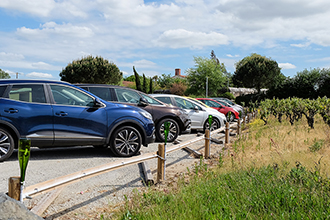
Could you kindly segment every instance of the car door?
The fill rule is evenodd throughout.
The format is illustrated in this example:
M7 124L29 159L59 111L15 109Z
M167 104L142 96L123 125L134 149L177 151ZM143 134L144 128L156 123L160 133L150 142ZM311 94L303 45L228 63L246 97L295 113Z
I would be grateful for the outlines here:
M52 108L48 98L46 96L44 84L38 83L33 84L29 83L27 84L15 84L10 86L9 90L0 101L0 113L3 120L6 121L16 127L22 137L26 137L31 139L31 146L52 146L54 137L53 128L53 117Z
M206 119L207 116L205 111L199 106L188 100L178 97L174 97L175 103L176 101L176 106L177 106L186 110L191 120L191 125L192 129L201 128L203 128L203 124Z
M71 145L100 145L104 144L108 133L107 114L103 107L93 108L95 99L94 97L76 88L64 85L54 84L50 84L49 89L52 96L53 102L54 128L54 145L70 146Z

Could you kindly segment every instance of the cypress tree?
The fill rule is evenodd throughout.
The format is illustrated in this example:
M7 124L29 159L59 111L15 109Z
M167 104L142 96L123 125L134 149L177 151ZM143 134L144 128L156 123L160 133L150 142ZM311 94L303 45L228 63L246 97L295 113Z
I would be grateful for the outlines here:
M135 76L136 88L138 91L142 91L140 79L139 75L135 69L134 65L133 67L133 71Z

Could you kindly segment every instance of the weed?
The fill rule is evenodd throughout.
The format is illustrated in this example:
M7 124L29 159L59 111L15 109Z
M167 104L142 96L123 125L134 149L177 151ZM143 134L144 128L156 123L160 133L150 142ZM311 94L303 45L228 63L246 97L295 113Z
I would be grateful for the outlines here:
M312 152L316 152L322 149L323 145L324 145L324 141L323 139L319 140L318 140L315 138L313 142L312 146L309 147L309 150Z

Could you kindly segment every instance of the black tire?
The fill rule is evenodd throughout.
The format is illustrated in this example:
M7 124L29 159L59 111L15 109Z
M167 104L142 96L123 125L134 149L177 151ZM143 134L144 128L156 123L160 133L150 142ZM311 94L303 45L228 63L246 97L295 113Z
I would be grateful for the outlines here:
M9 132L5 129L4 128L0 128L0 162L2 162L9 158L12 154L15 147L15 143L13 138L10 132Z
M178 136L180 131L177 122L172 119L163 119L157 124L156 129L156 134L157 140L161 142L165 142L164 126L164 122L166 121L170 122L169 132L168 135L167 142L173 142Z
M220 128L220 122L216 119L213 118L210 131L213 131L219 128ZM208 119L207 119L204 124L204 133L206 129L209 129L209 124Z
M226 116L228 122L232 122L235 118L235 115L232 111L230 114L230 118L229 115L229 111Z
M125 126L123 127L117 128L112 135L111 139L110 140L110 148L113 153L117 156L124 157L128 157L136 155L139 151L141 147L142 143L142 139L141 135L139 131L133 127L129 126Z

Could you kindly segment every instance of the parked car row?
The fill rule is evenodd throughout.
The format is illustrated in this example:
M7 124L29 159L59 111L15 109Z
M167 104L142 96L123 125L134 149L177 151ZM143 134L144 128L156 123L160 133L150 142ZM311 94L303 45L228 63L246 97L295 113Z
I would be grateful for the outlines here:
M116 156L127 157L135 155L139 152L141 145L146 146L156 140L161 142L165 141L164 122L170 122L170 127L167 142L173 142L181 134L190 133L191 130L214 130L224 126L226 122L239 118L238 107L230 106L214 99L198 99L166 94L154 94L148 95L142 92L125 87L102 84L77 84L73 85L65 82L45 80L0 80L0 162L9 158L14 149L18 147L18 139L23 138L30 138L32 146L41 148L48 147L78 146L91 145L98 148L102 147L109 148ZM213 115L213 121L209 129L208 115Z
M155 141L155 128L151 114L141 108L115 103L107 102L90 93L80 88L65 82L40 80L0 80L0 162L9 158L15 148L18 148L18 140L21 138L27 138L31 139L31 145L35 147L47 147L70 146L92 145L96 147L104 146L109 147L113 153L118 156L127 157L135 155L139 152L141 145L145 146Z

